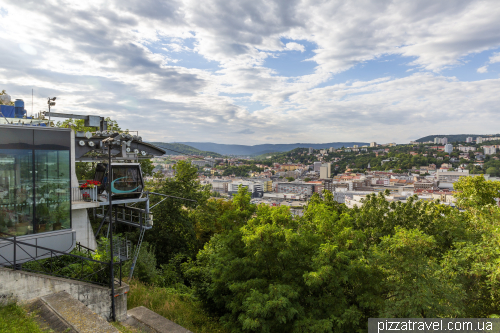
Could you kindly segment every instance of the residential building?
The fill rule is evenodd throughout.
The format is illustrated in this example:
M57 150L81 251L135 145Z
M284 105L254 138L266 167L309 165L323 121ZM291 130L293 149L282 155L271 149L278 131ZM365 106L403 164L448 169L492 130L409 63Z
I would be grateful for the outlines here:
M464 152L475 151L476 149L475 147L471 146L462 146L458 147L459 151Z
M192 159L191 164L201 168L206 166L207 165L211 167L214 167L216 163L214 160L210 159L205 159L201 160L193 160Z
M324 163L326 164L322 164L320 168L320 179L325 179L330 178L331 172L331 163Z
M449 142L448 141L446 137L441 138L435 137L434 140L434 144L440 144L445 145Z
M291 182L287 183L283 182L281 182L277 184L276 191L278 193L295 193L301 195L310 196L313 194L315 185L313 184L305 183Z
M358 148L358 145L353 145L353 148Z
M466 143L472 143L473 139L472 137L467 137L466 139Z
M476 144L479 144L483 142L483 138L481 137L477 137L476 140Z
M252 193L252 198L262 198L264 193L263 184L259 182L247 181L240 180L238 181L234 181L228 184L228 193L232 195L236 194L238 191L239 186L241 186L247 188L250 193Z
M444 149L445 152L448 153L452 153L453 151L453 145L451 144L445 144Z
M331 153L334 153L335 152L335 148L333 147L331 147L327 150Z
M496 154L496 147L494 146L483 146L484 151L484 155L491 155Z
M313 153L313 149L311 146L308 150L308 153L311 154Z
M376 147L377 146L376 142L371 142L370 145L370 147Z
M320 162L314 162L313 167L313 171L318 172L320 172L320 167L321 169L322 163Z

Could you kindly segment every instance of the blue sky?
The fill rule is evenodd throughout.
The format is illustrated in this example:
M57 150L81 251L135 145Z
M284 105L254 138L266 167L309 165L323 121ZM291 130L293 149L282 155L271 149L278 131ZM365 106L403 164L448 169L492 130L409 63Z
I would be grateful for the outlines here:
M205 141L242 144L353 141L404 142L437 133L497 133L500 81L500 2L494 0L482 1L458 0L450 3L430 1L404 2L393 0L350 1L330 0L314 3L309 0L244 0L233 2L222 0L141 0L92 0L88 2L53 0L29 4L13 0L3 0L0 4L0 87L16 98L30 99L33 88L35 111L43 110L47 94L57 96L59 111L98 114L117 119L122 127L137 130L149 141Z

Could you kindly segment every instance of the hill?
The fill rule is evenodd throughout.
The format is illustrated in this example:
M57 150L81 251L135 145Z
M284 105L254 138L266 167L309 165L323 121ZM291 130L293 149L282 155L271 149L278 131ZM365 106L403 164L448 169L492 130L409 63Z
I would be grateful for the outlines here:
M479 137L483 137L500 136L500 134L492 134L494 135L488 134L489 135L481 134L459 134L455 135L431 135L423 137L415 141L418 142L424 142L433 141L435 137L437 137L441 138L446 137L448 140L448 142L465 142L467 137L473 137L474 139L479 136Z
M336 148L347 147L351 147L354 145L367 145L370 143L360 142L343 142L321 143L322 144L314 143L304 143L282 144L264 144L249 146L251 145L238 145L222 144L202 142L183 142L179 144L191 146L202 151L212 151L224 155L259 155L271 152L284 152L292 150L296 148L307 148L311 147L315 149L322 149L332 147Z
M205 151L195 148L191 146L179 143L173 143L153 142L149 142L152 144L166 150L167 155L181 155L178 152L185 154L194 155L204 156L219 157L223 156L219 154L214 152L209 151Z

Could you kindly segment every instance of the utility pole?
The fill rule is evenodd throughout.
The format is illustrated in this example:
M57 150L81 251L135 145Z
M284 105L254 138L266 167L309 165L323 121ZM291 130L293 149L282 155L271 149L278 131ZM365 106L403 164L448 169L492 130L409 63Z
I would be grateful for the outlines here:
M112 139L110 138L106 140L108 144L108 173L107 182L108 194L109 212L110 234L109 233L110 241L110 272L111 278L110 276L111 282L111 303L112 311L111 318L112 316L112 321L116 321L115 305L114 276L114 264L113 241L113 230L112 207L112 192L111 181L112 177L111 160L111 153Z

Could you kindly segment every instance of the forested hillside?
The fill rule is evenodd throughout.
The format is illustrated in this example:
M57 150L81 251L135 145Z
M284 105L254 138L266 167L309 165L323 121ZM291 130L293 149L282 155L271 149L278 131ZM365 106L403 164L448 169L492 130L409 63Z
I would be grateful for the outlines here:
M153 142L150 143L166 150L167 155L181 155L178 152L191 155L204 156L219 157L223 156L215 152L203 151L195 148L184 144L176 143Z

